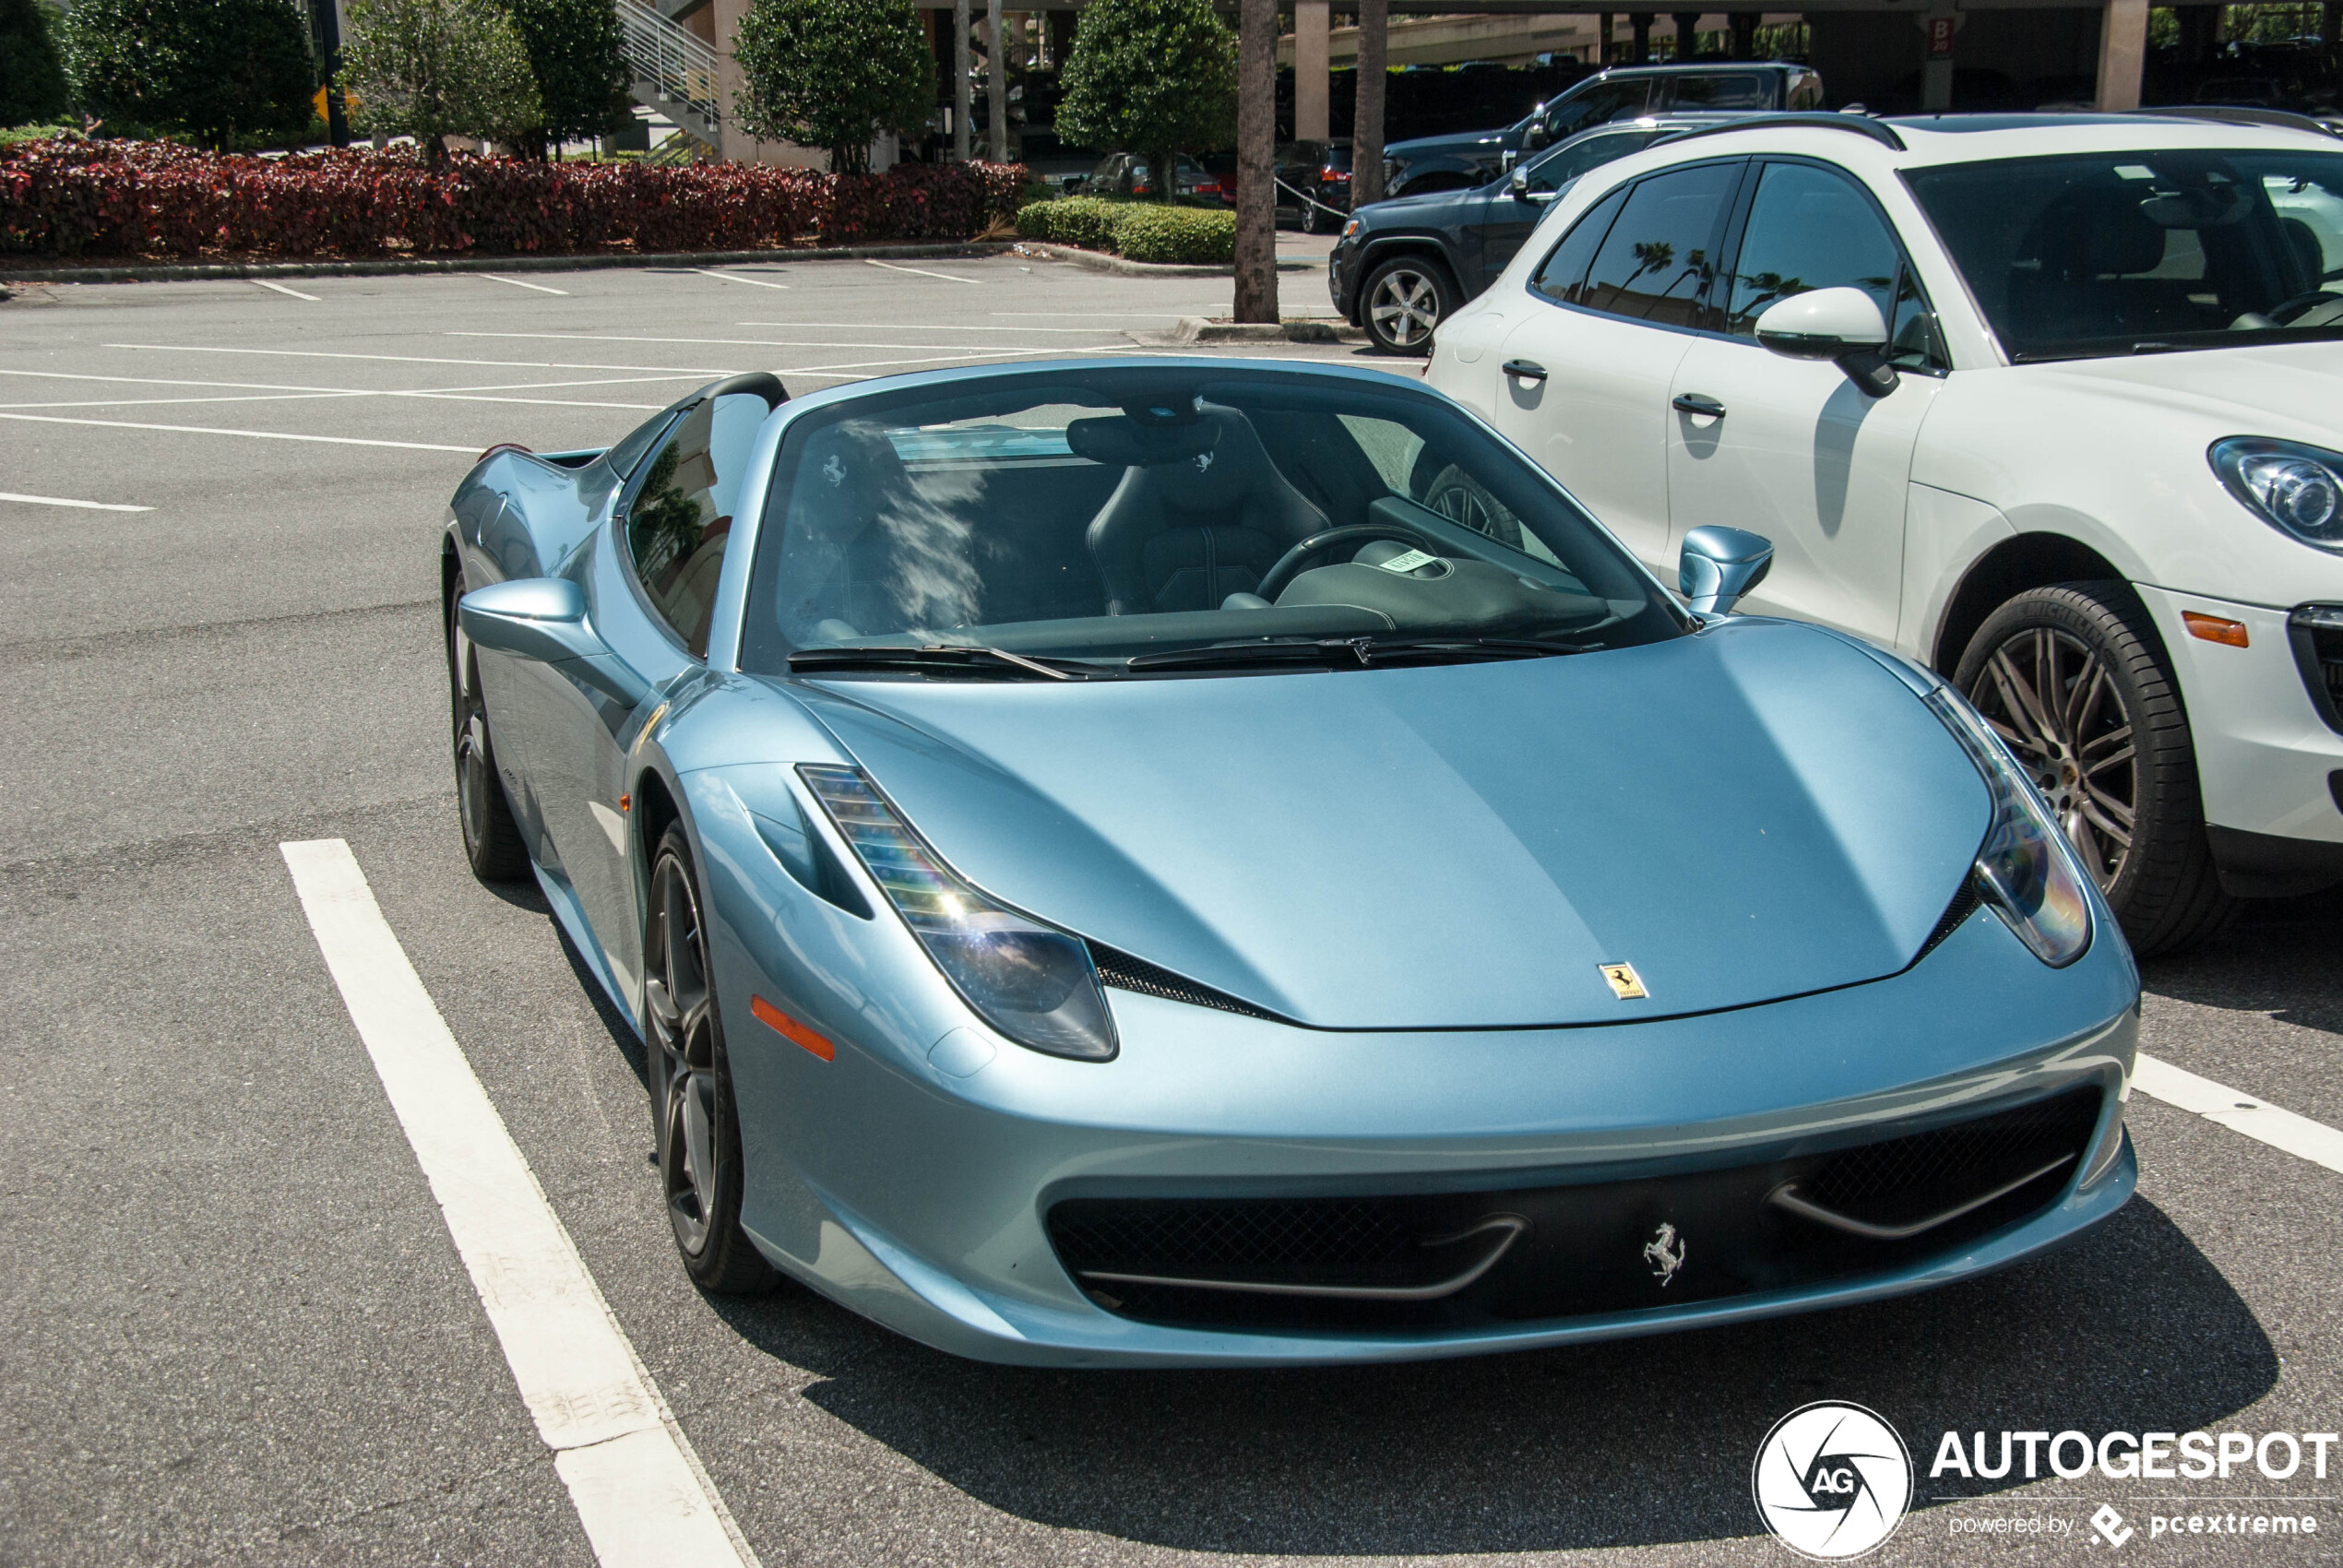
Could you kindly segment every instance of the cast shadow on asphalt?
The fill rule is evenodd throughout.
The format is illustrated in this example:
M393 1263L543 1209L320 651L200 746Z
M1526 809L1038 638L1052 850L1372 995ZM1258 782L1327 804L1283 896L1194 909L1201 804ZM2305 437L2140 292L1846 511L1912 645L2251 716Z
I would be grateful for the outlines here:
M2343 1035L2343 971L2335 961L2343 949L2343 885L2298 898L2247 901L2221 934L2194 952L2144 965L2144 980L2149 991L2206 1006L2264 1013L2277 1021Z
M2268 1392L2279 1376L2277 1354L2247 1306L2170 1218L2136 1199L2105 1227L2069 1249L1999 1275L1895 1302L1721 1329L1526 1354L1377 1368L1185 1372L1053 1372L986 1366L921 1348L791 1285L768 1301L709 1300L716 1312L766 1353L817 1374L803 1396L983 1503L1034 1522L1195 1550L1251 1553L1407 1554L1516 1551L1736 1538L1754 1534L1748 1471L1764 1433L1785 1413L1815 1398L1853 1399L1885 1414L1912 1445L1923 1500L1985 1494L2022 1481L1931 1481L1926 1474L1940 1432L2206 1429Z

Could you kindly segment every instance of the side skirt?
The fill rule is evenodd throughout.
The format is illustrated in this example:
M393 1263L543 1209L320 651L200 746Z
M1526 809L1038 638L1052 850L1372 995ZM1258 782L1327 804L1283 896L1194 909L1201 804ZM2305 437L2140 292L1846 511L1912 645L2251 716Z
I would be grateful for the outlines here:
M624 993L566 878L532 860L531 870L556 918L601 987L639 1039L644 1030L633 1000Z

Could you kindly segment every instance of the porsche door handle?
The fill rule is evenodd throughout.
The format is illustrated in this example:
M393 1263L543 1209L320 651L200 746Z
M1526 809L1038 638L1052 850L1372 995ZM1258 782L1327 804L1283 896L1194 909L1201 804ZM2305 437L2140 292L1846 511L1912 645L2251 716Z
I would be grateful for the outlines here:
M1534 383L1541 383L1548 378L1548 372L1544 367L1533 362L1520 359L1505 362L1502 372L1506 377Z
M1685 393L1673 397L1671 406L1675 410L1688 414L1720 419L1727 415L1726 407L1717 399L1699 393Z

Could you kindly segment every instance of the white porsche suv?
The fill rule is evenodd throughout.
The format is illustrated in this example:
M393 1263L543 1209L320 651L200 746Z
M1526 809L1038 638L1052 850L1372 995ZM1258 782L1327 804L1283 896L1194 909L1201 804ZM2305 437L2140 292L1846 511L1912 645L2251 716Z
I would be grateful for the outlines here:
M1484 414L1571 488L1655 568L1671 562L1690 529L1723 523L1768 536L1777 553L1747 609L1827 623L1952 674L2034 773L2142 953L2176 949L2210 932L2238 897L2288 895L2343 881L2343 142L2309 131L2141 115L1968 116L1897 120L1813 114L1740 123L1684 137L1596 170L1562 194L1498 282L1439 328L1427 379Z

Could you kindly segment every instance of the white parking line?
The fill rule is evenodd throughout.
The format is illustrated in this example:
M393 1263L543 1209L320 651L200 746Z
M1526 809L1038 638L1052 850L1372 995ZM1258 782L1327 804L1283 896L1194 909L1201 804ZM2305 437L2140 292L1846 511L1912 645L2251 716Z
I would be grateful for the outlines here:
M318 297L304 293L282 285L263 279L247 279L259 287L293 298L310 303L320 303Z
M755 1565L754 1557L496 1111L390 929L345 840L281 843L303 912L482 1301L517 1384L602 1568Z
M0 420L59 424L252 438L258 439L464 453L476 453L476 445L452 445L377 439L124 422L0 411Z
M970 285L978 284L979 280L942 273L918 267L898 265L865 257L866 264L882 268L918 275Z
M723 281L742 283L787 291L791 286L775 280L754 278L707 268L686 268L685 271Z
M981 349L960 344L945 345L929 343L847 340L724 339L634 335L503 331L448 329L441 335L464 338L563 341L735 346L791 350L840 348L897 350L912 349L934 349L958 354L1018 354L1028 351L1022 349Z
M673 373L678 375L726 376L737 373L733 369L716 367L685 367L560 362L519 362L315 350L276 350L186 345L163 345L131 343L105 343L100 347L125 350L250 355L504 368L613 370Z
M2143 1052L2137 1056L2132 1085L2137 1090L2280 1150L2338 1172L2343 1172L2343 1132L2195 1075Z
M1040 333L1100 336L1120 332L1122 328L1110 327L1012 327L933 322L910 323L762 321L738 321L736 326L770 328L870 329L891 330L940 330L1000 333Z
M570 291L517 279L482 273L475 275L490 280L558 296L568 297Z
M142 513L154 510L149 506L105 503L19 493L0 493L0 502L4 502L127 513Z

